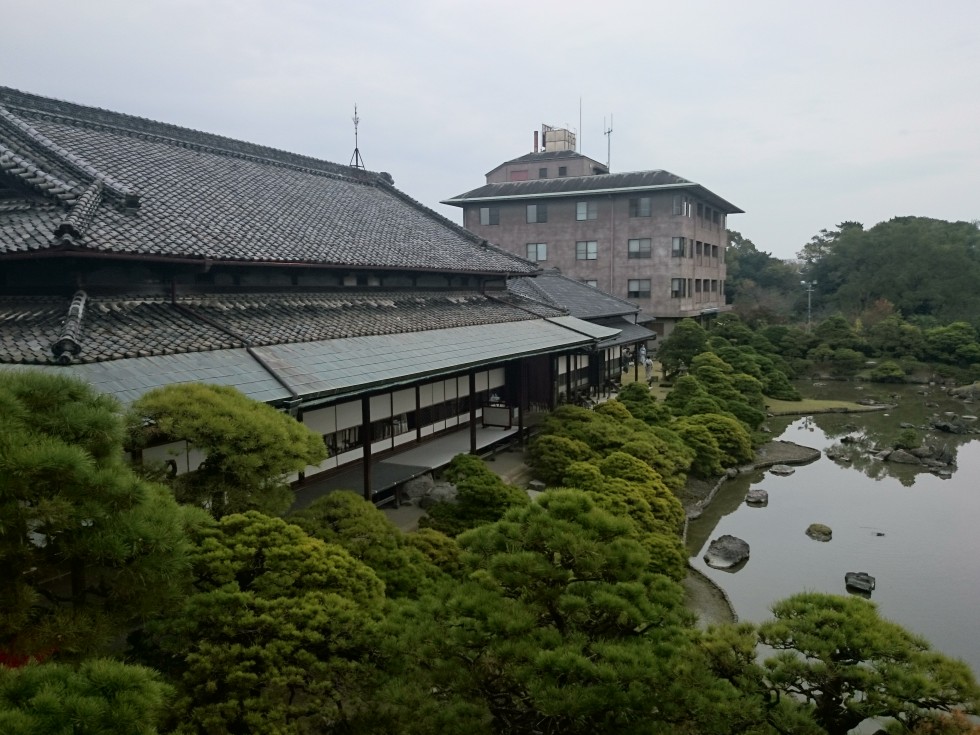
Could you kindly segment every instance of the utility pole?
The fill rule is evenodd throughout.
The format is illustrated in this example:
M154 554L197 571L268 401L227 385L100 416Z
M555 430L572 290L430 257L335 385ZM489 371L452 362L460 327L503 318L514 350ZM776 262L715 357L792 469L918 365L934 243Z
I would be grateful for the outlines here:
M817 284L817 280L806 281L808 280L802 280L800 282L807 294L807 323L806 330L809 334L811 328L812 310L812 295L814 288Z

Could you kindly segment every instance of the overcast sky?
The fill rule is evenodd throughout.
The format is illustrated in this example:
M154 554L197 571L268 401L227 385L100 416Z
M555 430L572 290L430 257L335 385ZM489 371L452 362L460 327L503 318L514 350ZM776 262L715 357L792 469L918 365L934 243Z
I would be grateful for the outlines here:
M815 233L849 219L872 225L895 216L913 215L952 220L980 219L980 3L975 0L840 0L639 1L327 0L1 0L0 85L191 127L347 164L354 150L353 107L359 105L359 150L368 169L390 171L399 189L458 222L461 211L438 202L483 184L487 170L533 149L533 131L545 123L579 131L581 152L605 162L610 140L612 171L664 169L703 185L747 212L729 217L729 225L778 258L791 258Z

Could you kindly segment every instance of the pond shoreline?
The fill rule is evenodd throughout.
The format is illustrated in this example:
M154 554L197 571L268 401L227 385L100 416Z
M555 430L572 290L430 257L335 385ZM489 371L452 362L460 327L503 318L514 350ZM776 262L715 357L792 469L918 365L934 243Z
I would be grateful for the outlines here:
M704 480L690 476L681 499L686 513L684 536L686 542L687 522L698 517L711 502L724 483L740 474L768 468L777 464L802 465L815 461L821 457L820 450L787 441L771 441L757 449L755 459L752 463L733 469L721 477ZM687 607L697 613L700 624L738 623L738 616L725 589L688 563L688 576L683 581Z

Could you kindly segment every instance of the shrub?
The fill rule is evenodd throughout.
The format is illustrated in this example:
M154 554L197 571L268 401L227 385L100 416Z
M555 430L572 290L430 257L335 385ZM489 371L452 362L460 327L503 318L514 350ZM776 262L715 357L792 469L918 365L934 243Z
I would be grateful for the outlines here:
M550 486L561 484L568 467L573 463L590 459L594 454L588 445L579 440L551 434L542 434L535 438L528 447L527 459L536 477Z
M888 383L904 383L906 379L905 373L901 366L895 361L885 361L876 366L870 373L870 379L873 382Z

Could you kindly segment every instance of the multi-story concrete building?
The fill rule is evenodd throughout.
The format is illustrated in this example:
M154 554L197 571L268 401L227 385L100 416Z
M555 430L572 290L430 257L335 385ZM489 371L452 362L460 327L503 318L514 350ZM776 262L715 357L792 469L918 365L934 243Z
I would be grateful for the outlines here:
M533 152L499 165L487 174L485 185L442 202L463 208L463 226L488 241L546 267L557 267L563 274L640 305L645 314L655 318L653 328L663 337L680 318L707 316L726 309L724 295L726 272L727 216L743 210L699 184L662 170L610 173L607 166L575 151L575 136L568 131L543 126L544 148L539 150L536 132Z

